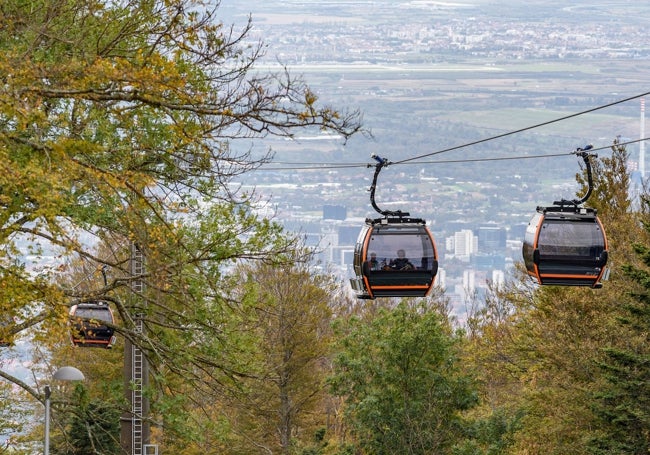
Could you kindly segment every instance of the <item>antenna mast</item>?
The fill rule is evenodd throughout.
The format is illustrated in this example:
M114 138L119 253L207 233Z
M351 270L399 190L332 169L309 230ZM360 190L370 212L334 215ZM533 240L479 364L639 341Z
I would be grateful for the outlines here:
M645 99L643 96L640 101L640 131L639 154L639 170L642 182L645 178L645 121Z

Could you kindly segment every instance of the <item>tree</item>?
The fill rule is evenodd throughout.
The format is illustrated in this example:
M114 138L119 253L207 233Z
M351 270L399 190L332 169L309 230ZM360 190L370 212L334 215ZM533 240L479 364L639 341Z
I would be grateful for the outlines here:
M180 383L172 377L182 377L191 384L218 387L243 375L240 367L219 330L231 286L226 265L240 259L278 258L296 243L272 223L258 219L250 212L255 194L238 194L230 184L232 178L268 162L270 155L255 158L251 151L239 153L230 145L238 139L275 135L291 137L298 128L332 129L346 138L360 131L358 112L342 113L320 103L303 81L286 73L263 75L254 71L263 50L262 44L247 45L250 21L239 33L217 21L217 4L211 9L195 0L113 2L52 0L26 2L9 0L0 5L0 187L0 310L14 321L2 330L13 336L29 332L35 342L49 345L66 337L69 307L78 301L102 299L110 302L119 315L118 334L141 346L152 363L161 393ZM61 275L61 268L80 261L87 270L106 270L107 282L87 281L83 287ZM137 276L129 267L130 245L137 245L146 257L145 275ZM11 374L2 378L24 388L41 401L43 396ZM133 322L136 313L145 319L146 333L136 331ZM134 294L130 285L136 277L144 282L144 291Z
M114 455L120 453L120 443L119 439L120 429L119 423L120 409L103 401L90 399L86 390L82 386L75 390L75 397L74 401L78 404L69 418L68 427L69 437L58 444L53 444L52 454L81 455Z
M306 264L298 262L278 267L266 264L251 265L242 269L243 280L241 313L244 319L240 322L253 336L256 362L250 367L251 376L242 381L244 392L228 404L237 414L245 417L233 419L236 423L236 432L246 435L243 445L228 448L230 453L270 453L293 454L303 447L311 445L315 434L326 428L327 415L323 408L326 398L325 376L328 370L331 345L331 317L336 307L335 298L336 287L332 279L314 272Z
M649 297L650 279L650 250L646 242L633 242L634 250L642 264L628 263L621 267L625 275L632 281L626 296L622 300L616 327L619 336L611 344L603 349L604 358L597 363L605 380L594 392L594 406L598 421L598 430L589 442L590 454L627 454L634 455L647 454L650 450L650 351L648 347L650 340L650 301ZM647 208L650 203L646 195L641 199ZM650 225L645 219L644 226L646 232L650 233Z
M354 435L354 444L365 453L382 454L406 453L415 454L450 454L452 446L461 439L463 423L459 413L474 406L477 398L471 377L462 373L458 364L458 345L460 338L450 332L439 314L423 306L403 302L393 309L384 308L370 321L354 318L339 327L340 343L334 363L334 373L331 382L333 392L345 398L346 416Z
M480 400L479 406L470 410L465 416L470 423L465 440L458 444L455 455L468 454L481 454L492 455L508 453L508 448L514 444L515 436L521 425L521 420L525 413L521 404L524 386L521 380L526 365L517 349L517 320L521 313L530 310L529 303L532 298L533 285L522 264L502 285L491 284L482 302L475 301L468 314L467 323L467 342L464 346L462 360L463 368L480 378L478 385Z
M612 156L591 161L594 173L594 190L586 205L597 209L609 241L609 254L610 279L598 290L551 286L531 287L529 278L514 279L488 299L485 306L470 320L472 349L466 357L483 379L481 390L484 404L478 413L479 422L506 416L508 453L589 454L588 442L600 435L594 392L602 389L607 380L599 366L604 358L603 347L625 343L623 331L616 325L624 295L636 286L625 277L621 265L633 257L630 240L648 237L639 229L638 214L631 208L626 150L615 142L612 148ZM586 194L586 178L584 172L577 175L578 182L583 184L580 194ZM497 440L482 444L484 449L502 437L498 435Z
M25 443L23 436L27 429L26 423L33 419L33 410L26 405L27 401L27 394L8 382L0 382L0 441L0 453L8 453L10 448L12 455L27 455L34 452L33 448L29 444ZM7 366L3 361L0 365L3 369Z

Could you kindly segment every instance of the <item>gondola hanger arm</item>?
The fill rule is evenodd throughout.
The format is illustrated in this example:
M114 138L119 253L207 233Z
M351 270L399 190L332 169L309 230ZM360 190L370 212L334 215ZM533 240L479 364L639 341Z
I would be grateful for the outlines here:
M589 150L593 149L593 144L589 144L583 147L579 147L572 153L582 158L585 164L587 172L587 179L588 189L586 194L580 199L567 200L563 199L560 201L554 201L554 205L573 205L577 207L588 200L593 190L593 178L590 160L591 157L598 157L597 153L588 153Z
M392 216L403 217L407 217L411 214L407 212L402 212L401 210L393 211L383 210L378 207L375 201L375 194L377 183L378 176L381 171L383 167L387 166L391 163L386 158L382 158L374 153L370 156L378 162L375 166L375 171L370 189L370 199L372 207L379 213L385 217Z
M587 201L591 194L593 189L593 181L592 170L590 160L591 156L597 158L598 155L594 153L586 153L593 148L593 144L589 144L582 148L577 148L575 152L578 156L582 157L586 166L587 174L588 192L579 200L574 200L577 206Z

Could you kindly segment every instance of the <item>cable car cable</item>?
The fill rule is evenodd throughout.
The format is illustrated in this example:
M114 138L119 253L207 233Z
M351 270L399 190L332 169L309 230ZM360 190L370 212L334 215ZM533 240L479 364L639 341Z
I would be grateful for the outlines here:
M423 158L440 154L476 145L534 129L590 113L620 104L649 95L650 91L616 101L562 117L515 130L452 147L394 162L390 164L402 164ZM320 169L331 167L332 168L342 168L361 167L364 165L351 163L353 164L333 164L320 167ZM312 164L305 167L294 167L290 170L306 170L313 169ZM648 140L648 138L644 138L637 141L632 141L626 144ZM265 168L268 170L286 170L282 168ZM474 161L482 161L480 160L471 160Z
M452 147L438 151L410 158L395 162L394 164L398 164L426 157L444 153L498 139L526 131L555 123L576 117L617 105L629 101L648 95L650 95L650 91L645 93L599 106L583 111L533 125L508 132L475 141L457 146Z
M584 111L578 112L551 120L511 131L464 144L462 144L422 155L417 156L399 161L396 161L390 164L401 164L412 161L456 150L509 136L537 128L577 117L630 101L649 95L650 92L645 92L640 94L591 108ZM359 167L359 165L353 164L340 164L331 166L335 167ZM282 169L273 168L269 170L280 170ZM307 168L294 168L296 170L305 169ZM641 140L648 140L646 138Z
M523 155L511 157L474 158L470 158L450 160L419 161L406 163L400 162L390 164L437 164L460 163L499 161L527 159L534 159L565 156L576 154L575 150L570 152L565 152L552 154L530 155ZM617 142L616 145L622 146L646 141L650 141L650 137L622 142ZM592 152L611 149L612 145L607 145L590 149Z
M526 127L471 142L425 154L390 163L393 164L403 164L423 158L440 154L456 150L487 142L534 129L604 109L649 95L650 91L623 99L565 116ZM365 167L368 165L353 163L348 164L334 163L325 163L322 165L315 163L286 163L293 167L273 168L264 168L264 170L310 170L331 168L332 169L361 167ZM493 161L498 159L466 159L457 161L444 161L447 162ZM650 138L644 138L637 141L631 141L620 144L622 145L645 141ZM504 160L509 159L527 158L525 157L517 157L513 158L500 158ZM293 164L301 164L301 166L293 166ZM602 147L603 150L611 146ZM557 156L555 155L546 155L549 156Z
M444 160L418 161L408 162L391 162L390 165L443 164L464 163L498 161L502 161L526 159L536 159L554 157L567 156L575 153L575 150L570 152L566 152L550 154L530 155L522 155L506 157L474 158L467 158ZM256 170L267 171L306 170L342 169L345 168L366 168L370 165L367 163L351 163L347 164L325 163L308 163L304 162L300 163L282 162L276 164L285 164L288 166L278 167L266 167ZM623 146L646 141L650 141L650 136L644 138L617 143L617 145ZM612 144L591 149L593 151L607 150L612 148ZM302 166L293 166L293 164L299 164Z

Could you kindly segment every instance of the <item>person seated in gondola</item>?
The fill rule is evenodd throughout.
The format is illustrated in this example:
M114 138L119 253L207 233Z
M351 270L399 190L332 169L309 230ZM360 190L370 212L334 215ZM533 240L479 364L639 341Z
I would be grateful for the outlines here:
M368 261L369 269L372 270L379 270L381 269L380 264L377 258L377 256L375 252L371 252L370 255L370 260Z
M393 270L399 270L404 271L411 270L415 270L414 266L409 260L409 259L405 257L405 250L399 249L397 252L397 258L393 259L389 262L388 267Z

